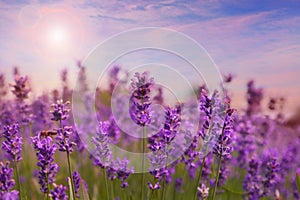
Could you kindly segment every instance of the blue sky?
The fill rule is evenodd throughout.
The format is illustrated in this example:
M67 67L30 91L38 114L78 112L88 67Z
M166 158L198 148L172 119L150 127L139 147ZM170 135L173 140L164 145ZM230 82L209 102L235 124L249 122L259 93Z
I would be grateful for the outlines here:
M230 86L237 100L236 104L243 104L243 92L245 88L245 83L252 78L256 80L257 84L265 88L267 95L278 96L286 96L288 100L288 110L297 105L300 99L299 87L300 83L300 1L261 1L257 0L251 1L237 0L183 1L174 0L156 1L87 1L83 0L73 1L69 0L65 1L48 0L44 1L7 1L0 1L0 72L10 74L14 65L19 66L22 73L31 75L32 82L37 91L58 86L59 72L63 67L67 67L71 73L70 84L74 83L76 70L75 61L79 59L83 59L100 43L104 41L109 37L120 32L142 27L159 27L166 28L181 32L191 37L204 47L213 59L222 73L234 73L237 78ZM62 39L61 44L50 44L55 38L48 37L48 31L62 27L67 30L65 34L66 42Z

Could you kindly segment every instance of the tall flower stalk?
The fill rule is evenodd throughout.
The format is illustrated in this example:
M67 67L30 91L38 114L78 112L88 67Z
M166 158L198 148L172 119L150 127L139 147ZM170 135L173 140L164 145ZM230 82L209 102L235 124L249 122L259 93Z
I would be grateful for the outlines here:
M94 164L97 166L101 167L103 170L106 195L106 199L109 200L109 194L107 176L107 167L110 162L112 157L112 153L109 148L109 144L110 140L108 134L108 130L111 124L107 121L104 122L100 122L98 127L98 131L96 135L97 136L92 137L92 142L95 146L96 147L93 154L94 158Z
M178 131L179 126L180 128L181 118L181 107L179 104L174 107L175 108L168 107L166 110L164 127L163 127L161 135L163 137L161 138L165 149L166 157L165 167L165 171L168 171L167 164L168 165L169 154L171 150L169 147L170 144L174 139ZM162 194L162 199L164 199L165 198L166 186L165 187L166 181L166 175L169 174L169 172L166 173L168 174L165 174L163 179Z
M47 195L47 199L49 198L50 188L51 184L53 184L55 180L55 176L57 175L58 171L58 167L57 163L54 163L54 155L56 150L56 146L53 142L52 138L49 136L43 137L45 136L37 135L39 136L32 137L32 142L34 146L38 160L37 166L38 166L40 170L39 171L38 176L40 187L41 192L42 192Z
M3 136L5 139L2 143L2 149L6 154L7 159L11 161L12 162L14 166L14 170L16 175L16 179L17 185L19 192L19 196L20 200L22 199L21 187L19 173L18 166L18 162L23 159L22 158L22 148L23 140L21 136L20 135L20 129L18 123L10 125L4 127Z
M16 99L15 109L17 110L18 114L15 118L17 122L21 125L24 124L28 124L31 120L30 110L30 106L24 101L27 99L28 99L28 95L31 90L30 86L29 88L29 84L28 77L26 76L20 76L18 72L16 72L14 78L14 83L9 85L13 88L12 93L15 95Z
M137 72L135 74L133 79L131 79L131 85L133 92L130 99L130 113L131 117L135 123L143 127L142 142L142 152L143 156L142 161L142 170L141 185L142 183L141 190L141 200L144 200L145 196L145 191L144 193L145 185L145 175L144 171L145 165L145 155L147 139L146 138L146 127L151 121L151 109L150 111L151 100L150 95L151 89L154 83L154 79L153 78L149 78L149 72L144 72L141 74Z
M8 160L6 163L0 162L0 199L18 199L19 196L19 192L15 190L11 191L15 184L15 182L13 178L13 169L9 167L10 162Z
M72 178L72 168L70 155L73 151L73 147L77 144L72 141L72 137L74 134L73 128L70 126L64 126L63 121L67 119L68 119L69 114L70 110L68 107L69 103L68 101L64 103L63 100L58 100L57 103L52 105L52 109L51 112L53 116L52 116L51 120L59 122L59 127L57 130L56 142L58 147L58 150L62 152L66 152L67 161L69 176L70 180L71 178L72 195L75 200L75 192L74 181Z
M232 126L233 118L232 120L233 109L227 108L224 122L221 135L219 135L218 140L213 149L213 152L218 158L217 172L212 195L213 200L215 199L216 195L216 191L218 186L221 170L221 166L222 160L229 159L233 150L232 143Z
M216 136L215 135L217 131L217 124L213 121L218 121L220 113L217 112L219 112L218 107L219 100L216 92L213 93L212 97L208 97L207 90L203 88L201 91L200 102L200 110L203 114L204 116L204 121L202 127L199 131L199 137L203 140L202 145L203 143L202 149L203 149L200 153L200 159L202 159L200 170L196 182L196 187L194 190L194 200L198 199L197 198L197 194L199 193L198 188L201 184L201 179L206 160L207 154L211 145L214 141Z

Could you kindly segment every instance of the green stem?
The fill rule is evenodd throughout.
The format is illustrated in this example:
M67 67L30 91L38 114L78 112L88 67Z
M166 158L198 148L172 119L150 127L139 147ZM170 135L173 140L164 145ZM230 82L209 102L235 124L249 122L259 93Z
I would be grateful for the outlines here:
M106 199L109 200L109 195L108 184L107 177L106 168L105 167L103 168L104 174L105 183L106 193Z
M221 155L220 155L217 169L217 173L215 181L215 183L212 196L212 200L215 200L217 187L219 179L221 164Z
M226 191L227 196L227 200L230 200L231 194L230 192Z
M155 191L151 190L149 198L149 200L152 200L153 194L153 192Z
M167 187L166 184L166 176L164 175L163 183L162 190L163 188L162 196L162 200L164 200L165 196L166 188ZM167 170L168 160L168 146L165 148L167 148L166 157L166 168Z
M110 182L111 191L112 195L112 199L115 199L114 192L114 185L112 179Z
M75 198L75 191L74 182L72 176L72 170L70 158L70 152L68 151L66 151L67 157L68 168L70 180L71 180L71 184L72 190L73 200L75 200L76 196ZM63 132L64 132L64 128L62 122L62 120L59 120L59 125ZM64 139L65 141L65 138Z
M68 166L69 174L71 181L71 185L72 189L73 199L75 200L75 191L74 184L72 176L72 171L71 167L70 154L68 150L67 152L67 156Z
M141 189L141 200L144 200L144 194L145 190L144 192L145 184L145 175L144 171L145 163L145 156L146 140L146 128L144 125L143 131L142 146L142 157L143 155L142 162L142 171L141 184L142 182Z
M249 195L249 193L240 192L238 191L234 191L224 186L222 186L222 190L223 189L229 192L230 193L242 196Z
M48 179L48 174L46 174L46 178L47 188L46 199L49 200L50 196L49 198L50 191L50 187Z
M217 172L216 176L215 183L213 191L212 200L215 200L216 196L216 192L219 179L220 172L222 159L222 155L223 143L221 143L220 148L221 150L220 151L219 160L217 168ZM224 124L222 128L222 131L221 138L223 137L225 129L225 121Z
M162 186L162 193L161 200L164 200L165 196L165 175L164 178Z
M203 168L205 163L206 156L205 156L202 161L201 168L200 166L200 171L196 182L196 186L194 192L195 190L194 195L194 200L198 199L197 198L198 189L197 188L200 184L201 179L202 175Z
M19 192L19 196L20 200L22 200L22 194L20 182L19 174L17 165L16 158L14 160L14 168L16 176L17 187L18 187Z
M176 196L176 187L175 186L176 182L174 183L173 192L173 198L174 200L177 199Z

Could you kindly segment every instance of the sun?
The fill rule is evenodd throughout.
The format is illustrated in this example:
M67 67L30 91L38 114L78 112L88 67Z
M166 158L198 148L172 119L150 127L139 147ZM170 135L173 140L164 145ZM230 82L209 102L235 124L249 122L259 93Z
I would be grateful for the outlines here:
M32 30L32 37L35 42L37 51L40 55L55 58L54 60L67 57L74 56L78 51L83 38L83 29L80 27L82 26L79 19L75 18L72 14L66 11L61 10L59 11L53 11L43 14L39 22Z
M68 32L67 30L62 28L63 27L52 27L47 31L49 31L48 36L48 40L51 46L63 46L67 44L68 40Z
M67 35L66 31L61 28L54 28L54 29L50 31L50 38L48 38L52 41L51 42L59 44L60 43L64 43L62 42L66 41L67 37Z

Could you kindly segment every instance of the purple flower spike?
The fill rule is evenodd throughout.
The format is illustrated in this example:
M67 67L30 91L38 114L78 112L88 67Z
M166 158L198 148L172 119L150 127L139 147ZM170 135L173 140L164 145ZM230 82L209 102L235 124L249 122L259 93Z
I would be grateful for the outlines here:
M57 130L57 134L56 138L55 138L57 142L58 150L62 152L73 152L73 146L77 145L76 144L76 143L71 141L71 137L73 134L73 128L70 126L65 126L63 129L61 128Z
M114 164L116 164L115 165L117 176L118 179L121 180L121 187L124 188L128 187L128 182L127 184L126 180L129 176L129 175L134 173L133 167L131 168L128 167L129 161L128 159L121 160L119 157Z
M92 142L96 147L94 151L95 151L93 155L94 155L94 164L103 168L107 166L110 162L110 161L112 154L112 153L109 148L110 138L109 140L108 130L110 126L110 123L106 121L104 122L100 122L99 125L98 130L98 134L94 137L92 137Z
M2 150L6 152L7 158L12 162L17 162L21 160L23 158L21 157L22 151L22 147L23 141L22 143L22 138L20 135L20 129L18 124L12 124L14 125L9 125L4 127L3 137L5 138L5 141L2 142Z
M0 162L0 199L3 199L3 196L7 193L14 187L15 183L14 179L13 178L13 169L9 167L9 163L8 160L5 164L2 162Z
M178 105L174 108L168 107L166 110L165 122L163 130L163 134L162 136L165 144L169 144L174 138L175 137L177 132L178 132L178 128L180 125L181 120L180 116L181 112L181 108L180 105Z
M69 115L70 109L69 110L68 105L71 103L68 101L64 103L63 104L63 100L58 100L56 104L52 104L52 110L49 112L51 112L53 116L52 116L51 120L56 121L61 121L67 119Z
M226 110L226 114L224 123L223 128L223 133L218 137L218 141L216 145L215 145L213 149L213 153L217 155L222 157L222 159L229 159L231 156L232 151L233 153L232 140L232 135L233 125L232 127L233 119L232 120L233 109L228 109Z
M54 188L55 189L51 190L49 196L54 200L67 200L68 198L68 197L66 193L66 188L67 190L66 186L53 184Z
M80 188L80 184L81 180L80 174L76 171L75 170L72 174L72 178L74 183L74 187L76 196L77 197L79 198L80 196L79 192Z
M262 88L256 88L253 80L252 80L248 82L247 87L248 87L247 92L247 100L248 104L247 113L249 116L253 114L257 113L261 111L261 102L263 98L263 92Z
M204 147L205 145L204 152L201 152L201 156L206 155L212 147L211 146L215 144L218 139L221 134L222 136L222 129L224 122L225 113L226 105L222 102L220 97L219 96L217 90L213 93L212 97L208 97L207 92L204 88L201 92L200 103L200 110L204 115L204 122L201 129L199 131L199 136L202 138L203 142Z
M131 84L133 91L133 93L130 99L130 113L131 117L135 122L136 123L141 126L145 126L149 124L151 121L150 109L151 101L150 96L151 88L153 85L153 78L149 78L149 73L145 72L141 74L137 72L137 73L134 74L135 78L131 79Z
M14 88L12 91L12 92L17 98L18 99L22 101L28 98L28 94L30 91L28 80L27 76L22 77L17 74L16 74L14 79L15 83L16 84L10 84L10 86Z
M274 187L277 181L277 179L278 173L280 168L276 158L272 157L269 157L265 163L264 165L266 169L265 172L264 177L262 183L264 187L264 193L262 196L268 195L272 191L274 190Z
M54 164L54 159L53 157L56 150L56 146L52 142L52 138L50 137L46 137L42 139L38 136L34 136L36 137L32 137L32 142L36 151L36 153L38 160L37 166L41 169L40 170L38 174L39 183L41 187L40 189L42 193L47 193L49 189L47 185L54 183L56 174L58 173L58 166L55 162Z
M256 158L252 158L249 163L248 175L245 178L243 184L244 189L248 192L249 196L248 194L249 199L257 199L259 198L259 194L262 192L262 188L260 184L261 178L261 177L258 170L260 166L260 164Z

